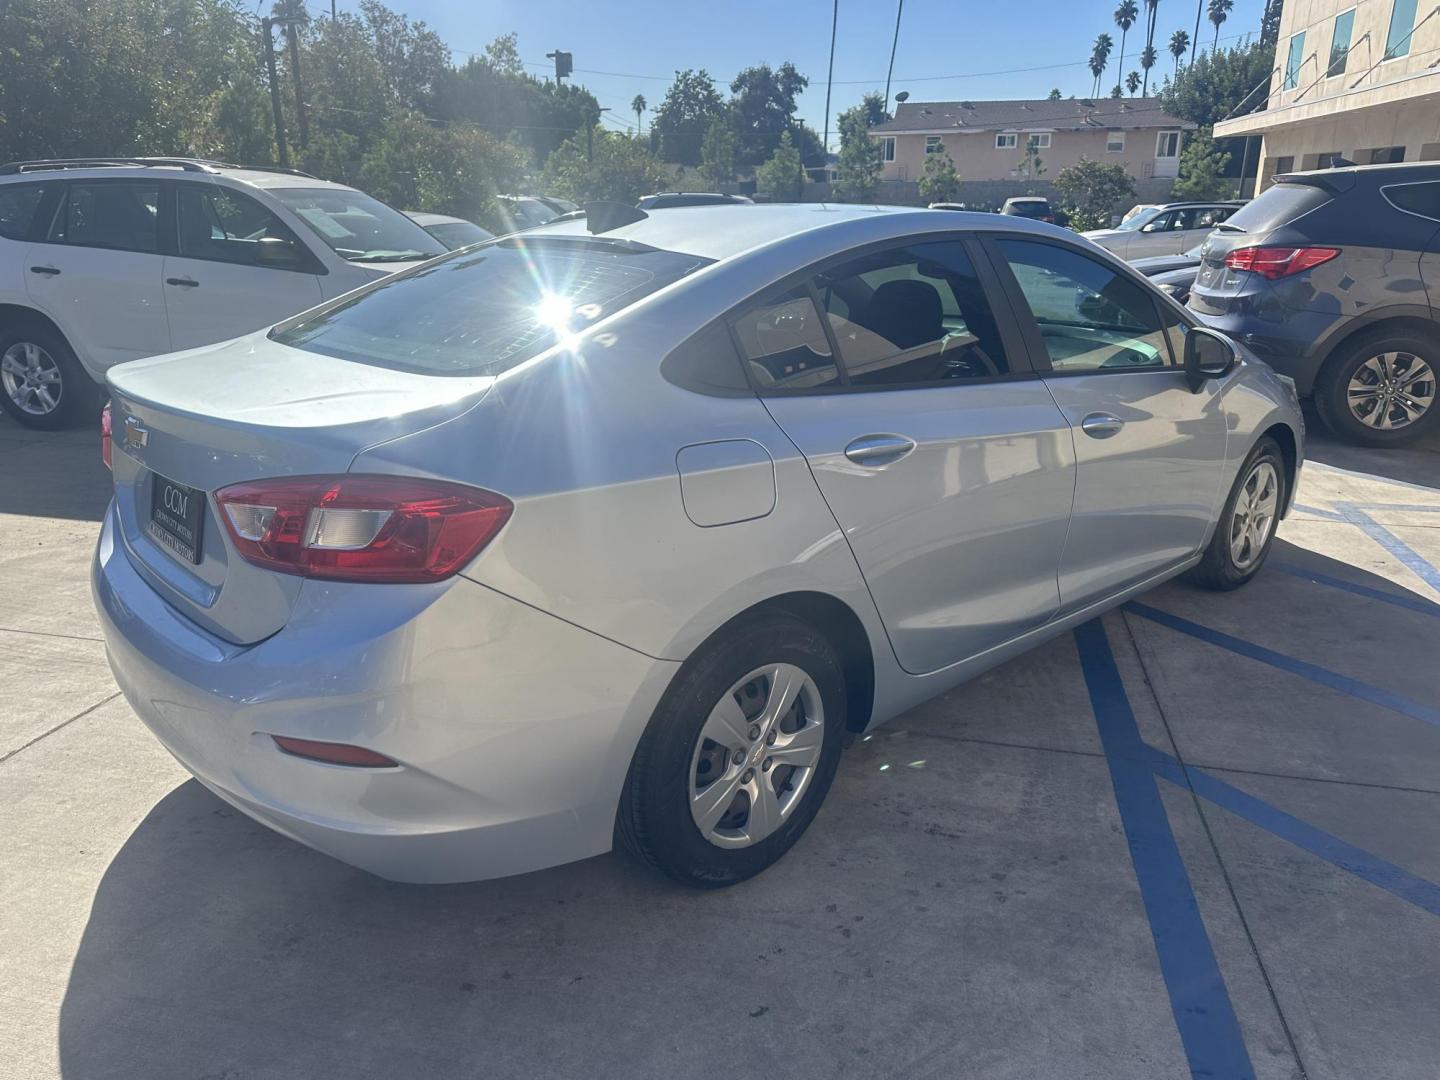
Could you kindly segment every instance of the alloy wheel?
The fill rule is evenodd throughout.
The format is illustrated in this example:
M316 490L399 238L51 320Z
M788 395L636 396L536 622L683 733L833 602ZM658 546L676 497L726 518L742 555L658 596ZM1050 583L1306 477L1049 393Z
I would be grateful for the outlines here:
M820 692L814 680L801 667L780 663L759 667L734 683L713 708L699 734L691 756L688 788L692 818L706 840L720 848L745 848L761 842L782 826L803 798L820 761L824 737L824 715Z
M1229 539L1231 559L1237 570L1246 571L1256 564L1263 553L1271 532L1275 526L1279 494L1279 480L1277 471L1270 461L1262 460L1255 463L1238 492L1229 525Z
M11 345L0 358L0 384L11 401L25 414L44 417L59 408L62 393L63 379L58 363L43 347L32 342L21 341Z
M1412 353L1401 351L1379 353L1361 363L1347 385L1347 404L1353 416L1368 427L1383 431L1403 429L1418 421L1434 404L1437 390L1435 373L1426 361Z

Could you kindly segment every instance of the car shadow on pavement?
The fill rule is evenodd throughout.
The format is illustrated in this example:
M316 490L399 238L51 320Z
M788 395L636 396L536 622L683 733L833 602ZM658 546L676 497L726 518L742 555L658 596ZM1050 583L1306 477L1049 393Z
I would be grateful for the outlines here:
M1434 431L1414 442L1393 448L1379 450L1350 444L1334 437L1311 408L1307 407L1305 414L1306 424L1306 457L1308 461L1391 480L1440 490L1440 431Z
M102 462L99 434L95 431L30 432L5 419L0 419L0 515L56 518L100 522L113 492L111 475Z

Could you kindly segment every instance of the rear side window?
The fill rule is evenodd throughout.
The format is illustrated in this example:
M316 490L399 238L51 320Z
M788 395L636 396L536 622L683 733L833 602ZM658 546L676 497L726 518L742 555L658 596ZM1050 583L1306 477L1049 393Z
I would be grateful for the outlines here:
M1289 223L1331 200L1331 194L1316 185L1301 183L1276 183L1224 221L1228 231L1238 231L1253 234L1266 233Z
M13 240L21 240L29 238L36 214L45 192L45 186L40 184L0 185L0 236Z
M394 278L320 314L271 332L272 339L304 350L387 368L431 375L496 375L545 351L566 338L706 264L697 256L602 241L512 238L465 251Z
M1429 182L1386 186L1383 190L1386 199L1397 208L1410 213L1440 221L1440 181Z
M47 236L47 241L73 245L152 253L159 251L158 227L159 183L144 181L106 181L94 183L73 182L67 185L65 197Z

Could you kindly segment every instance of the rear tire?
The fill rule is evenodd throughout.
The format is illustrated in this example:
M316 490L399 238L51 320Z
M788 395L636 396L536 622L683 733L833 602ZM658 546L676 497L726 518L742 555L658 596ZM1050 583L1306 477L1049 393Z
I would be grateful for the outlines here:
M1222 591L1233 590L1245 584L1257 574L1271 550L1281 510L1287 503L1287 480L1283 455L1275 441L1267 437L1257 443L1241 468L1201 561L1188 574L1189 579L1202 587Z
M101 391L85 370L63 337L47 326L34 322L22 322L0 329L0 407L22 426L39 430L58 430L82 425L93 420L99 411Z
M662 699L637 748L622 796L615 830L619 845L687 886L715 889L745 880L772 865L799 839L818 811L834 778L846 730L846 693L841 662L828 641L807 623L786 614L771 614L743 624L708 643L683 666Z
M1382 329L1345 344L1327 361L1316 382L1314 397L1319 414L1331 431L1347 441L1373 447L1393 447L1416 439L1440 425L1440 396L1437 392L1437 379L1440 375L1440 336L1415 331Z

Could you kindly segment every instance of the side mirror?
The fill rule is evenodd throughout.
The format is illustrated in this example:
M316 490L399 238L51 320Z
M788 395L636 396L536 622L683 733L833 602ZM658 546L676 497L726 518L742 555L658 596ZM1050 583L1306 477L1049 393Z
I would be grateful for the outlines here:
M258 265L272 268L295 269L301 265L301 255L295 242L281 237L262 237L257 241L256 258Z
M1184 368L1188 384L1193 392L1198 392L1207 380L1220 378L1228 374L1236 365L1236 354L1233 344L1223 334L1205 327L1191 327L1186 334L1184 342Z
M1157 221L1153 221L1141 227L1142 233L1153 233L1161 230L1162 224Z

